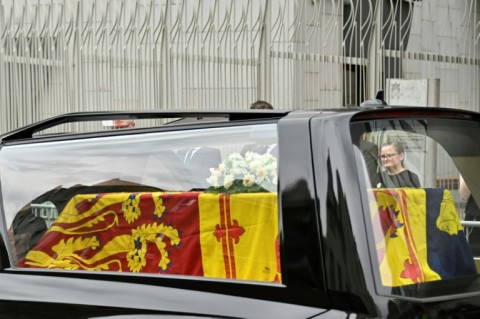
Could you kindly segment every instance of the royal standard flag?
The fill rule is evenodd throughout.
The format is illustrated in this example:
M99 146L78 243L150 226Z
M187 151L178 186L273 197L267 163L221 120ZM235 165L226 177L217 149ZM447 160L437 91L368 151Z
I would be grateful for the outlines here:
M403 188L399 189L380 189L370 191L370 206L372 214L372 220L382 283L386 286L399 286L430 281L471 274L475 273L473 258L467 243L449 191L445 190Z
M431 268L440 275L443 280L460 276L476 274L476 268L473 259L473 255L467 242L463 228L461 224L455 208L455 204L451 194L448 190L438 189L426 189L427 199L427 223L428 261Z
M181 274L203 276L200 252L198 221L198 193L159 193L130 193L84 194L74 196L66 206L54 223L37 245L28 253L22 263L24 267L37 267L88 270L100 270Z
M199 196L201 243L204 274L208 277L266 281L271 282L281 282L278 239L277 195L270 193L243 194L203 194Z
M233 279L280 281L277 199L276 194L261 193L255 194L205 194L197 192L175 193L154 192L148 193L76 194L68 203L54 223L42 238L18 264L23 267L35 267L80 270L101 270L130 272L163 273Z

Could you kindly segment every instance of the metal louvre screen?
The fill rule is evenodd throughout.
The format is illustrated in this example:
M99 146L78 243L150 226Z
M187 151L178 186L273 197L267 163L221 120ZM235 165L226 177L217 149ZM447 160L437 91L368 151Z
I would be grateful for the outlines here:
M479 4L474 0L381 1L377 0L263 0L169 1L165 0L127 1L72 1L5 1L0 2L0 133L61 113L94 110L218 109L222 108L245 109L257 99L267 100L278 109L305 109L338 107L359 104L366 99L373 98L377 90L385 89L387 79L413 79L440 78L440 105L478 111L480 70L479 61Z

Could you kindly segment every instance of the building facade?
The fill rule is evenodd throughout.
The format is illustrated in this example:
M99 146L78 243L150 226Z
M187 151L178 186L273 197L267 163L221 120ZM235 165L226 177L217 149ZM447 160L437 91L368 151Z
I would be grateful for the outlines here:
M366 99L373 98L378 90L390 91L388 86L392 79L436 79L438 83L438 106L480 111L480 3L476 0L235 0L139 0L135 1L117 0L0 0L0 133L52 116L67 112L107 110L216 109L244 109L257 99L266 100L279 109L301 109L328 108L359 104Z

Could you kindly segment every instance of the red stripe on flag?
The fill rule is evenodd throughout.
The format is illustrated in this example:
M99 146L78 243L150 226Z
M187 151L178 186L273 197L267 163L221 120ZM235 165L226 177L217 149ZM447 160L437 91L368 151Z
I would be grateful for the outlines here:
M415 247L415 243L412 239L412 235L410 231L409 210L408 212L407 197L405 191L399 190L395 195L396 199L401 205L401 211L403 212L404 222L405 239L406 243L411 259L412 259L410 264L406 259L404 263L405 269L403 274L402 272L402 277L404 276L412 279L416 283L425 281L424 275L420 265L414 253L419 250ZM400 192L403 196L398 196Z
M231 218L230 194L219 194L219 202L220 224L217 224L213 235L217 238L217 241L221 241L223 253L224 263L226 274L226 278L232 279L236 279L237 276L236 271L236 266L234 245L239 243L241 236L245 233L245 229L241 226L239 224L237 220Z
M233 242L236 234L235 233L231 234L232 227L237 227L236 222L235 220L233 224L232 225L230 206L230 195L226 194L225 198L226 214L226 219L228 227L227 228L227 237L229 249L229 259L231 271L232 279L236 279L235 257ZM232 230L235 232L235 229Z
M227 235L227 231L225 221L225 196L224 194L220 194L219 199L219 203L220 223L221 224L216 226L216 232L217 241L219 238L222 244L224 262L226 274L226 278L229 279L231 278L229 263L228 249L226 239Z

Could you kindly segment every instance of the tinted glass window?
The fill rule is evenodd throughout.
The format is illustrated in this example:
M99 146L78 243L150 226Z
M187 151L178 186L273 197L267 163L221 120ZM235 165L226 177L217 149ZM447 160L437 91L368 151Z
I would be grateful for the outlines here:
M278 252L277 171L277 139L276 124L255 125L114 136L64 141L52 141L4 147L0 153L1 180L3 195L3 210L12 242L11 258L18 267L58 269L132 272L189 275L216 278L281 282L281 275Z
M396 118L357 122L352 127L354 140L359 166L365 181L366 196L370 210L366 216L372 250L372 261L377 272L377 280L381 291L385 293L404 294L410 296L432 296L478 289L477 280L480 252L480 237L476 237L480 229L475 221L480 215L475 205L476 198L480 199L479 168L480 162L480 126L478 122L439 118L409 119Z

